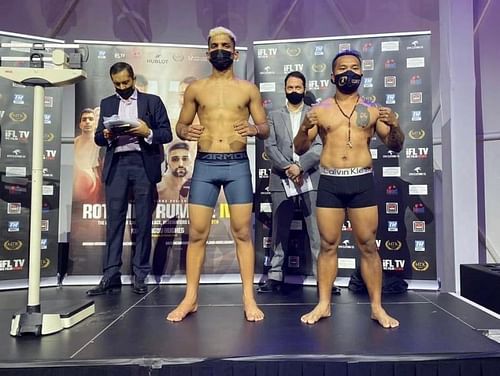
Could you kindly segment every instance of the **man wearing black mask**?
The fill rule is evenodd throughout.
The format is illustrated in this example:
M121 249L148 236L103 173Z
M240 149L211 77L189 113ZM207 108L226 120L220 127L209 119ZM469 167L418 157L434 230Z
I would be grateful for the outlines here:
M209 31L207 57L213 67L211 76L192 82L186 89L182 108L176 128L177 135L184 141L196 141L198 151L193 172L188 200L189 214L189 241L187 250L186 269L187 284L184 300L165 318L170 321L181 321L189 314L196 311L198 306L198 289L213 212L221 187L223 187L226 199L229 205L231 231L235 242L243 289L243 309L247 321L261 321L265 316L257 305L254 296L253 284L254 272L254 250L252 242L252 217L253 195L249 162L246 151L247 137L268 138L269 131L260 93L255 85L247 81L236 78L233 72L233 63L238 57L238 52L235 47L235 36L229 29L217 27ZM197 114L200 124L192 123ZM248 122L251 115L254 125Z
M322 144L319 136L315 138L310 149L299 157L293 150L293 138L297 133L305 115L312 108L304 104L304 99L306 80L302 72L294 71L288 74L285 79L285 93L287 101L285 106L268 114L268 122L270 129L270 136L265 141L265 151L272 163L269 185L269 191L271 192L273 213L272 228L273 253L267 281L256 290L261 293L280 291L284 279L283 270L284 261L288 254L290 226L293 218L295 209L299 209L303 214L309 239L313 265L313 272L316 276L316 263L320 245L320 241L315 214L316 192L319 176L319 163ZM292 191L288 188L293 186Z
M151 237L152 217L156 195L156 185L161 179L161 164L164 159L162 145L172 140L171 127L165 107L159 96L139 92L135 87L135 77L133 69L127 62L117 62L110 69L110 77L117 93L101 100L98 125L94 138L96 144L106 148L102 179L105 183L106 209L106 250L103 260L103 277L99 285L87 291L87 295L98 295L110 293L121 288L121 273L123 242L129 194L132 193L135 204L135 232L133 237L135 241L135 252L131 261L134 275L133 288L134 293L143 294L147 292L145 279L150 270L149 260L151 248ZM124 132L116 133L105 128L103 119L118 114L120 118L133 120L139 125Z
M332 81L337 89L333 98L323 101L308 112L294 140L295 151L299 154L307 151L319 133L324 145L320 159L320 177L316 204L318 225L321 238L321 249L318 258L318 276L319 302L312 311L302 316L301 321L311 325L322 319L331 315L331 288L337 274L338 265L337 248L341 239L341 230L346 211L352 226L354 237L361 253L361 273L369 294L371 306L371 318L385 328L397 327L400 323L384 310L381 303L382 277L382 267L376 244L376 233L378 225L378 209L375 201L372 162L369 144L374 132L391 151L399 152L402 148L404 137L395 114L390 108L378 106L362 98L357 91L362 79L362 59L358 51L346 50L336 55L332 62Z

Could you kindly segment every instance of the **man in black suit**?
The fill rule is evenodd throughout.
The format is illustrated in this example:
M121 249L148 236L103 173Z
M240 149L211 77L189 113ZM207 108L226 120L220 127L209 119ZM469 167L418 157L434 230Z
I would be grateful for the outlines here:
M121 288L121 278L120 269L129 193L132 192L135 202L135 253L132 260L134 277L133 292L143 294L147 292L145 279L150 270L149 260L151 249L151 237L152 217L156 195L156 185L161 179L161 164L164 158L162 145L172 140L171 127L164 104L158 96L139 92L135 87L135 75L132 67L124 62L117 62L110 69L110 74L116 93L102 100L100 106L100 115L95 137L96 144L106 148L105 158L102 178L105 184L107 216L106 235L107 242L103 265L103 277L99 285L86 292L90 295L105 294ZM120 133L106 129L103 122L104 118L117 114L124 119L137 120L138 125Z

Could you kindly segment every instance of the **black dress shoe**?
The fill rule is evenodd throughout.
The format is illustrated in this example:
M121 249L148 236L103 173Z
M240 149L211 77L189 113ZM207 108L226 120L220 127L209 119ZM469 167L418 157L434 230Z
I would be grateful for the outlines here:
M267 281L262 285L257 288L257 292L260 293L265 293L280 292L283 284L281 281L279 281L271 279L267 279Z
M121 287L121 275L116 275L108 279L102 278L99 285L87 291L87 295L91 296L107 294L115 293L120 291Z
M136 279L133 284L132 289L133 292L137 294L145 294L148 292L148 288L144 280L140 280Z

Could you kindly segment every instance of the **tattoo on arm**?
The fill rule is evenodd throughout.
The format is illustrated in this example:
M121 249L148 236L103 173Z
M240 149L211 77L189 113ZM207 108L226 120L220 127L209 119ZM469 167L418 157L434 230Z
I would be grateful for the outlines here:
M404 135L400 128L401 127L391 127L390 131L386 139L386 144L389 149L395 152L401 152L404 141Z
M365 128L369 126L370 122L370 114L368 110L368 107L360 104L359 104L357 105L356 106L356 125L361 128Z

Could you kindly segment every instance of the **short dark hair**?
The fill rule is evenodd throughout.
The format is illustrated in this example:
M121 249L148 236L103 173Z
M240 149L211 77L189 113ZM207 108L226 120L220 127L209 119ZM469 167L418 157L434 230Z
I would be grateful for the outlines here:
M84 109L80 111L79 121L81 121L83 114L90 113L94 114L95 117L95 113L94 109L90 108L84 108Z
M285 89L286 88L287 82L290 77L293 77L301 79L305 90L306 84L306 79L304 75L301 72L297 71L292 71L286 76L284 81L285 85Z
M337 53L337 55L333 58L332 63L332 70L336 69L335 68L335 64L338 58L342 57L343 56L353 56L357 58L359 61L361 65L362 61L362 57L360 52L356 50L351 49L347 49Z
M176 150L185 150L189 151L189 144L186 142L178 142L174 143L168 147L168 154L173 151Z
M117 62L111 66L109 73L110 73L110 77L124 70L127 70L131 78L135 79L135 75L133 69L131 65L125 62Z

